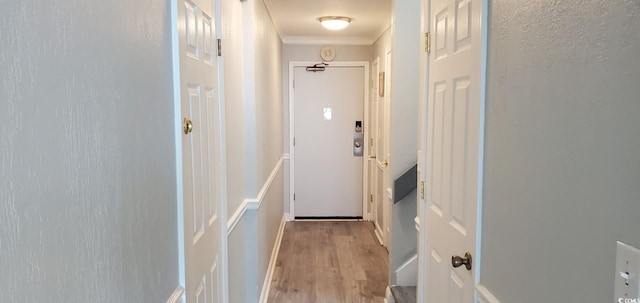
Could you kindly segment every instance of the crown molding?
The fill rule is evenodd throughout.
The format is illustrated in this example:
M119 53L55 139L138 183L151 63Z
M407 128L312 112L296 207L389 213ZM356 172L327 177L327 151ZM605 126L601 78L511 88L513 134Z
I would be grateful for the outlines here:
M327 44L328 45L372 45L376 41L368 37L333 37L311 36L285 36L282 40L284 44L323 45Z
M272 0L262 0L262 1L265 6L267 13L268 14L275 29L281 41L284 41L282 32L278 24L274 15L275 11L274 7L271 1Z
M374 34L374 40L373 38L374 44L391 26L392 15L390 12L390 14L386 16L384 20L383 20L375 31Z

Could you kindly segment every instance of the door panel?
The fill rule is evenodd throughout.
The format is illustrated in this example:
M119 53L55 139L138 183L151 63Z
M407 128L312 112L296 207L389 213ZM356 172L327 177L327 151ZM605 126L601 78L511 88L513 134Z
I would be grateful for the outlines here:
M355 121L364 121L364 67L328 67L324 72L307 72L303 66L294 69L295 86L294 99L295 156L294 161L295 213L296 217L361 217L363 213L363 156L353 156Z
M190 124L192 128L182 132L183 213L184 253L184 283L186 302L210 303L222 302L220 282L222 278L218 260L220 259L223 228L223 221L217 218L221 202L220 182L222 175L220 168L220 110L217 75L219 70L213 49L215 39L214 6L211 0L192 1L178 0L178 31L181 113L184 125Z
M480 135L482 130L481 66L482 45L481 32L482 0L432 0L430 10L433 46L429 64L429 92L427 116L426 207L426 221L428 267L425 294L429 302L474 302L475 268L479 260L473 260L471 271L463 266L454 269L450 261L453 255L464 256L465 252L476 253L477 207L479 203L481 188L481 148Z

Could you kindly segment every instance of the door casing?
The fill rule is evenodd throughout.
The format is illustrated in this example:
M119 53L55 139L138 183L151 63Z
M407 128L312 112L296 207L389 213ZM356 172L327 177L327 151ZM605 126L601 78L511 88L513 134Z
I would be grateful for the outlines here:
M295 128L294 123L295 119L294 94L294 71L296 67L301 67L312 66L318 63L317 61L289 61L289 143L289 201L289 215L285 217L290 221L295 219L295 203L294 199L295 183L295 151L294 146ZM333 67L364 67L364 104L363 108L364 112L363 131L365 139L369 137L369 127L368 123L369 111L369 89L370 85L369 66L369 61L333 61L328 64ZM363 182L362 195L362 212L364 220L370 220L370 211L368 208L368 183L367 183L369 172L368 165L364 165L367 161L363 161L363 171L362 178ZM363 159L369 159L369 148L365 148Z

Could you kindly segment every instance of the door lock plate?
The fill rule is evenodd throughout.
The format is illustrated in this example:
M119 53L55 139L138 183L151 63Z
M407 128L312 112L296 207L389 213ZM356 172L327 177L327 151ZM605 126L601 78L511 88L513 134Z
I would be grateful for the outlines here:
M353 147L353 156L361 157L363 156L364 148L364 134L361 132L356 132L355 134L354 132Z

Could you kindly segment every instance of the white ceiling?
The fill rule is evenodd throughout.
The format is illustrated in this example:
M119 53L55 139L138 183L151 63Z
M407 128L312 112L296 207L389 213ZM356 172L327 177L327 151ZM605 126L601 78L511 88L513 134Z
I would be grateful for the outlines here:
M289 44L297 43L306 44L323 44L327 43L342 44L352 44L371 45L389 27L391 12L391 0L263 0L266 6L284 43ZM324 30L317 19L324 16L344 16L352 18L352 22L346 29L339 31Z

